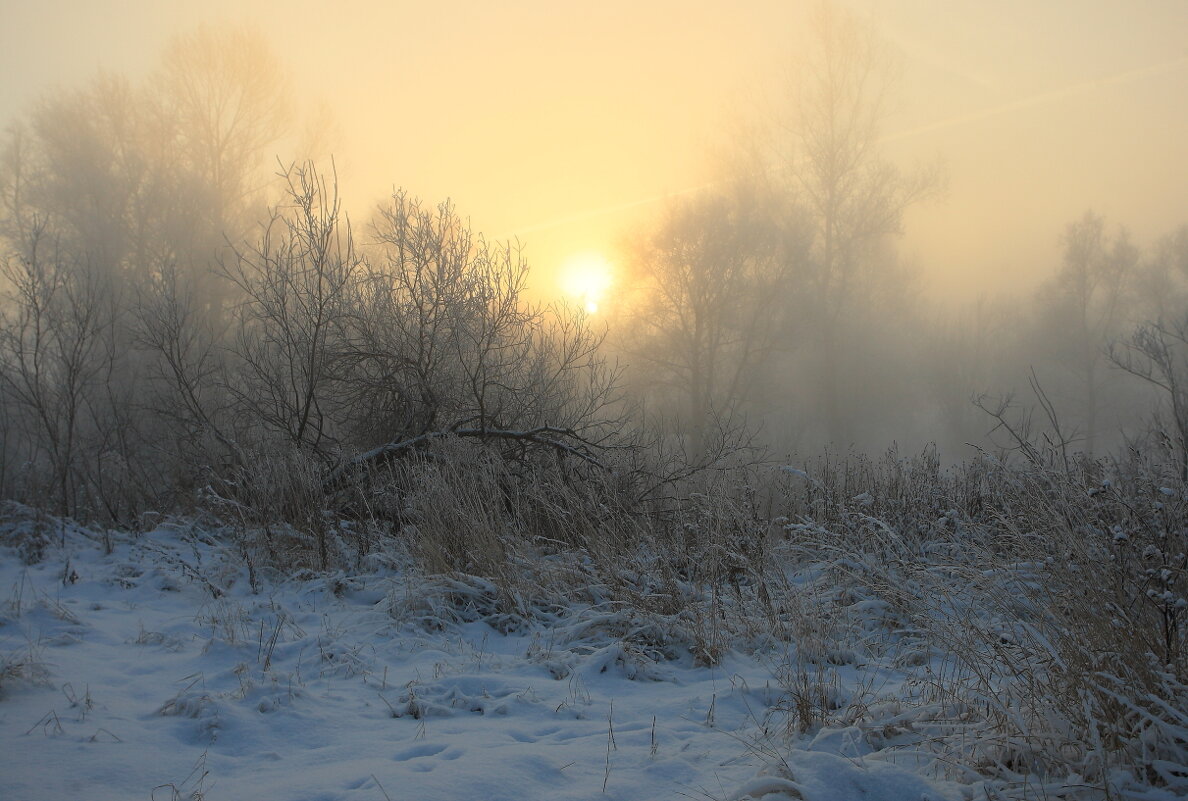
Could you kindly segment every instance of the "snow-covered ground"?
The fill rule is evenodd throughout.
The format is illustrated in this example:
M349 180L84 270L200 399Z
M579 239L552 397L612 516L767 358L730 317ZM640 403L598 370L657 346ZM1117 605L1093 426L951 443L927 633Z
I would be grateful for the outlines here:
M930 761L879 749L871 731L839 725L786 741L778 711L789 699L775 677L788 656L777 648L750 654L732 652L715 667L698 667L691 657L649 661L602 624L605 612L591 606L503 633L484 621L434 623L420 599L423 584L400 569L377 569L367 575L263 577L256 594L233 553L183 527L164 526L142 536L113 535L109 554L96 534L67 528L32 566L8 546L0 549L0 799L290 799L297 801L432 799L742 799L912 799L973 797L975 785L938 781ZM839 697L895 683L894 672L858 663L830 673Z

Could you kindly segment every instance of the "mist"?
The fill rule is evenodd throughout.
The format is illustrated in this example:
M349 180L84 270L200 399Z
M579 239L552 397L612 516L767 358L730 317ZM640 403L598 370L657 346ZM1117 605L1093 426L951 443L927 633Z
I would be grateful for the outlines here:
M623 363L633 394L676 421L689 415L689 365L656 381L656 366L673 355L624 345L663 316L646 284L661 280L651 249L686 209L748 190L747 225L782 227L786 254L740 238L735 255L787 262L769 282L762 312L745 307L753 285L717 288L731 315L781 318L727 389L706 388L697 415L749 422L775 450L880 449L894 442L915 449L934 442L956 456L969 443L985 444L995 421L970 408L978 395L1034 397L1033 381L1047 394L1073 438L1119 442L1150 421L1151 398L1103 355L1178 301L1149 287L1180 287L1174 240L1185 206L1188 60L1178 36L1188 16L1179 3L998 5L915 2L887 6L857 3L838 8L872 32L882 53L869 74L880 86L868 143L878 163L907 176L931 170L927 191L898 209L870 244L869 266L827 347L816 341L822 322L812 320L813 213L795 179L796 96L813 76L814 4L750 3L742 9L683 3L559 10L546 3L433 12L403 4L352 4L334 13L318 6L212 4L166 12L153 3L7 5L0 113L34 145L54 135L50 104L65 113L104 114L95 104L124 102L147 86L161 94L161 59L172 38L197 30L232 32L267 51L278 103L273 132L236 167L253 183L231 232L214 219L205 241L238 241L279 197L275 169L308 158L334 175L343 214L363 223L396 188L433 203L448 197L466 220L491 240L516 242L529 266L525 298L597 308L590 322L609 327L605 351ZM1081 327L1093 342L1059 346L1074 232L1093 225L1102 248L1121 240L1134 250L1108 301L1096 294L1083 302L1110 306L1105 319ZM1093 350L1091 384L1078 386L1067 363L1069 349ZM127 84L104 98L95 80ZM601 276L573 276L584 258ZM580 296L591 279L599 285L597 302ZM737 325L722 320L722 337L738 339ZM820 398L823 370L838 376ZM240 69L263 69L242 52Z
M1188 104L1188 4L1162 2L674 2L412 4L408 2L0 3L0 583L0 773L19 797L352 798L980 798L1159 799L1188 793Z

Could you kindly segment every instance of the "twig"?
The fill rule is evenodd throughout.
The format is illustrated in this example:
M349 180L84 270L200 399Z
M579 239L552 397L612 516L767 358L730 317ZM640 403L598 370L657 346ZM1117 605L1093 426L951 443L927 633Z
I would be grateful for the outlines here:
M376 774L371 774L371 778L379 788L387 801L391 801L391 798L375 775Z
M605 771L602 787L602 792L605 793L606 791L611 769L611 750L617 750L617 746L615 742L613 728L613 699L610 703L608 714L608 734Z

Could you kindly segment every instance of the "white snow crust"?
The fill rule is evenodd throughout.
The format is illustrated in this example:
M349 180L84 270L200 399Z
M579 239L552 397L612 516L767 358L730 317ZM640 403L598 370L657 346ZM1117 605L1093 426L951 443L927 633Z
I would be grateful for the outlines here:
M11 549L0 549L0 650L8 676L0 687L0 800L29 801L36 799L290 799L294 801L378 801L404 799L715 799L915 801L959 797L969 787L928 778L928 760L886 758L858 729L824 729L787 751L773 751L770 709L782 696L772 676L777 655L731 653L716 667L697 666L692 658L650 661L599 624L608 610L569 610L565 625L530 624L505 633L481 618L466 623L411 614L423 581L397 568L379 568L367 575L264 577L256 594L233 553L183 526L164 526L141 536L113 535L110 554L95 533L67 527L42 561L26 566ZM838 675L851 686L894 680L854 666Z

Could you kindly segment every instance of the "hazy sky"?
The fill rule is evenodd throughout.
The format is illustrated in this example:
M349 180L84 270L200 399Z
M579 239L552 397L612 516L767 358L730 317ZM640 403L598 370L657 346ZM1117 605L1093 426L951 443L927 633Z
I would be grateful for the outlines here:
M135 76L152 66L169 36L204 21L253 22L292 71L301 100L327 102L340 127L335 148L348 200L356 215L396 185L428 199L451 197L476 226L495 236L521 234L542 277L576 251L612 252L623 231L658 207L648 201L704 183L711 150L725 146L742 117L772 114L811 4L797 0L664 1L338 2L222 0L182 3L160 0L0 0L0 119L10 120L47 88L82 84L101 67ZM895 115L887 121L887 152L903 163L940 157L949 165L948 197L911 213L902 250L936 291L964 295L1019 279L1032 280L1054 267L1061 227L1089 207L1127 225L1143 240L1188 220L1188 2L1181 0L1090 1L852 0L848 6L871 18L905 58Z

